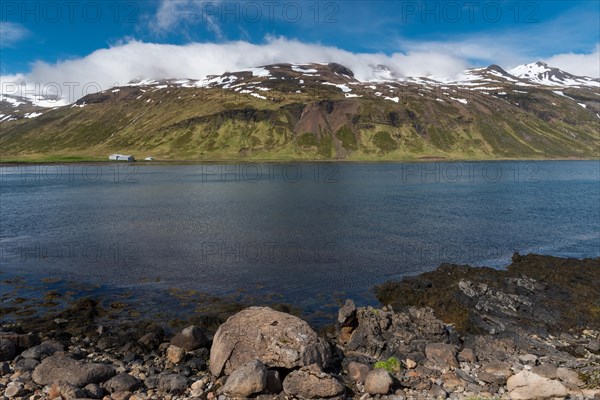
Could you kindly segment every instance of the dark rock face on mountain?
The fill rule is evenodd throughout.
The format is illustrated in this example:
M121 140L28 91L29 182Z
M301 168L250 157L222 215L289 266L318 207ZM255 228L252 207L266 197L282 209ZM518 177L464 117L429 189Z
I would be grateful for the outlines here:
M354 72L348 68L342 65L335 63L329 63L328 66L331 70L333 72L338 74L345 75L350 77L354 77Z

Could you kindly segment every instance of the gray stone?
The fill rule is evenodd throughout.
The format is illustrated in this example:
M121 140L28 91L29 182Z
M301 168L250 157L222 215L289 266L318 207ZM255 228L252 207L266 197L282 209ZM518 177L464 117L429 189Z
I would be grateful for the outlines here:
M369 373L370 369L367 365L357 362L352 361L348 365L348 376L355 382L360 383L364 383L366 378Z
M188 386L188 379L184 376L176 374L161 375L158 381L157 387L159 391L165 392L173 394L183 394L186 390Z
M364 385L364 390L365 392L373 395L378 394L384 395L390 393L393 385L393 379L387 371L383 369L375 369L370 371L366 377Z
M456 350L455 346L449 344L443 343L427 343L425 350L426 357L437 365L444 368L451 367L457 368L459 365L456 358Z
M297 317L265 307L251 307L240 312L229 318L225 323L220 326L215 335L210 353L210 371L215 377L223 374L230 375L233 371L249 361L257 359L270 368L284 368L291 369L305 366L315 363L322 367L329 363L331 356L329 345L315 333L313 329L304 321Z
M556 379L557 377L557 367L551 364L541 364L543 365L536 366L532 368L532 372L536 374L545 378L552 379Z
M15 372L30 372L34 371L37 366L39 365L39 361L35 359L31 358L22 358L15 362L14 368Z
M161 336L162 335L157 332L149 332L138 339L138 343L145 348L149 350L155 349L156 348L160 345L161 341Z
M477 362L477 358L473 349L469 348L464 348L458 355L458 359L460 362L464 362L473 363Z
M346 300L345 304L340 309L338 313L338 324L344 325L351 321L356 317L356 313L357 309L353 300Z
M16 347L14 343L8 339L0 338L0 361L9 361L13 359L16 355Z
M585 348L591 352L596 353L598 353L600 350L600 339L596 338L594 339L590 339L586 345L585 343Z
M89 384L84 387L84 393L85 391L87 397L94 399L101 399L104 395L104 391L99 385L95 384Z
M267 383L267 370L264 364L258 360L253 360L236 369L228 378L223 388L224 393L228 394L235 397L247 397L253 394L260 393L265 390Z
M563 383L574 386L579 387L584 387L585 383L579 378L579 374L575 371L571 369L561 367L556 369L556 374L557 378L561 380Z
M121 392L116 392L111 395L111 400L128 400L132 397L132 393L127 391L119 391Z
M157 388L159 383L160 377L157 375L149 375L144 381L144 386L145 386L149 389L153 389Z
M125 373L121 373L113 377L104 383L104 387L108 392L113 393L117 392L126 391L132 392L138 387L140 383L138 379L137 379L131 375Z
M290 372L283 382L283 389L288 395L297 397L301 399L310 399L331 398L342 399L345 392L345 387L336 379L330 375L321 371L317 365L313 365Z
M23 383L19 382L10 382L7 386L5 390L4 395L8 398L13 398L25 395L25 391Z
M517 374L510 377L507 382L507 387L510 393L511 399L519 400L523 400L540 398L565 397L568 395L568 389L559 381L546 378L527 370L523 370Z
M186 365L190 368L194 370L199 370L197 371L205 370L207 365L205 360L201 358L197 357L195 357L187 361Z
M59 380L54 382L51 387L49 393L52 395L58 394L62 399L80 399L85 397L86 395L84 391L78 387L67 382L63 380Z
M63 344L55 340L48 340L43 342L39 345L32 347L22 352L22 356L26 358L31 358L41 360L41 359L52 355L57 352L65 350Z
M493 362L485 363L482 367L483 371L497 376L501 376L507 379L512 375L511 368L511 364L505 362L495 361Z
M32 333L24 334L20 334L9 332L0 332L0 339L5 339L11 341L14 345L16 349L17 353L23 350L34 346L40 343L39 337Z
M462 372L460 369L456 369L454 372L448 371L442 374L441 378L443 385L445 389L455 389L458 387L464 386L463 380L459 374L459 371Z
M502 385L506 384L507 378L501 375L497 375L492 373L481 371L477 374L478 379L486 383L501 385Z
M519 360L519 361L525 364L534 364L537 362L538 358L536 355L532 354L526 354L518 356Z
M111 365L96 363L88 363L81 361L77 361L67 356L57 355L53 355L43 360L41 364L37 366L32 375L34 382L40 385L47 385L51 384L55 381L62 380L74 386L82 387L90 383L100 383L105 381L115 375L115 370Z
M265 389L267 393L277 394L281 393L283 389L283 384L279 372L275 370L268 370L267 373L266 389Z
M429 390L429 394L432 399L446 399L447 397L447 393L443 388L438 385L432 385L431 389Z
M209 341L204 332L195 326L192 325L182 330L175 335L171 341L172 345L179 347L187 351L191 351L201 347L205 347L209 345Z
M487 383L501 385L505 385L507 380L512 374L511 368L511 364L503 362L498 361L483 363L481 370L477 374L478 379L482 381Z
M171 345L167 348L166 353L166 357L168 361L174 364L178 364L184 360L185 358L185 351L183 348L173 345Z
M8 374L11 372L9 363L5 362L1 362L0 365L0 376L3 376Z
M456 376L462 380L473 383L477 381L476 380L466 372L460 369L456 369L455 372Z

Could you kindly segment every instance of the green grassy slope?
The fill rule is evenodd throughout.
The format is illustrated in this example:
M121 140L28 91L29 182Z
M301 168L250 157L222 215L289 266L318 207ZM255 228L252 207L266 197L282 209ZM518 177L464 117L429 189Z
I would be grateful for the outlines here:
M364 97L346 98L339 88L310 81L302 87L302 93L296 93L299 84L287 81L263 82L271 90L263 93L267 100L220 88L171 87L159 90L145 90L139 87L124 87L119 92L90 95L80 100L77 105L58 108L34 118L0 123L1 160L59 160L64 158L105 159L113 152L133 154L139 159L148 156L168 160L408 160L427 158L464 159L493 159L594 158L600 156L599 118L595 110L599 108L600 96L588 90L570 89L566 98L548 89L531 88L517 92L510 87L488 92L473 90L462 93L451 88L432 92L415 85L407 85L401 90L389 89L389 94L375 95L363 86L355 86L353 93ZM398 97L398 102L386 100L385 96ZM452 97L468 100L465 105ZM577 101L587 104L587 108L578 105Z

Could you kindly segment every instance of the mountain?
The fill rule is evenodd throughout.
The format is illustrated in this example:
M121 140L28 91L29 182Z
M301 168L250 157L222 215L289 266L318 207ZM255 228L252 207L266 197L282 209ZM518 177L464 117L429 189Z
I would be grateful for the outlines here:
M378 80L366 82L358 80L350 69L339 64L313 63L309 64L276 64L210 76L200 80L184 79L142 80L83 97L71 105L49 109L37 109L35 118L11 117L0 123L0 142L3 160L58 160L65 158L105 159L113 152L130 153L138 157L152 156L166 160L393 160L441 158L445 159L562 158L597 158L600 145L600 96L596 88L585 85L561 86L538 84L494 65L466 70L459 79L442 81L431 78L397 78L395 72L384 66L371 66L382 74ZM3 103L15 110L14 101L3 98Z
M557 68L548 66L547 64L540 61L537 62L518 66L510 71L511 74L524 80L537 84L551 86L586 86L598 88L600 85L600 80L588 77L576 76Z
M47 109L49 107L56 108L56 102L51 99L46 99L32 98L6 94L0 94L0 123L12 121L25 118L34 118L43 114Z

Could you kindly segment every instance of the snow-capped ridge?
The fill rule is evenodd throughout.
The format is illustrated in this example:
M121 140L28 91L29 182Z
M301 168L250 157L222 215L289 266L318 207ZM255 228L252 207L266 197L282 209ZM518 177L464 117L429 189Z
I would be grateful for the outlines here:
M333 86L346 97L375 96L395 101L398 92L414 90L429 92L436 90L447 90L447 86L459 91L470 90L489 95L505 93L528 93L518 89L539 88L543 90L557 90L554 94L569 88L600 88L600 80L588 77L576 76L540 61L521 65L507 71L498 64L466 69L458 76L450 77L432 76L406 76L387 65L379 64L366 64L357 70L358 78L353 70L341 64L329 62L300 63L283 63L255 66L194 79L181 77L164 78L139 76L124 85L106 88L96 100L106 99L121 100L134 99L148 102L157 101L148 98L155 92L163 94L175 89L218 89L235 91L240 94L247 94L266 101L273 101L272 93L282 90L292 94L312 93L328 86ZM34 118L44 109L76 104L81 108L90 94L79 99L72 99L35 95L18 96L9 92L0 94L0 111L4 119L21 117Z
M583 86L600 87L600 80L589 77L574 75L555 67L552 67L541 61L537 61L533 63L520 65L508 71L513 75L524 80L541 85L552 86L572 86L579 87Z

